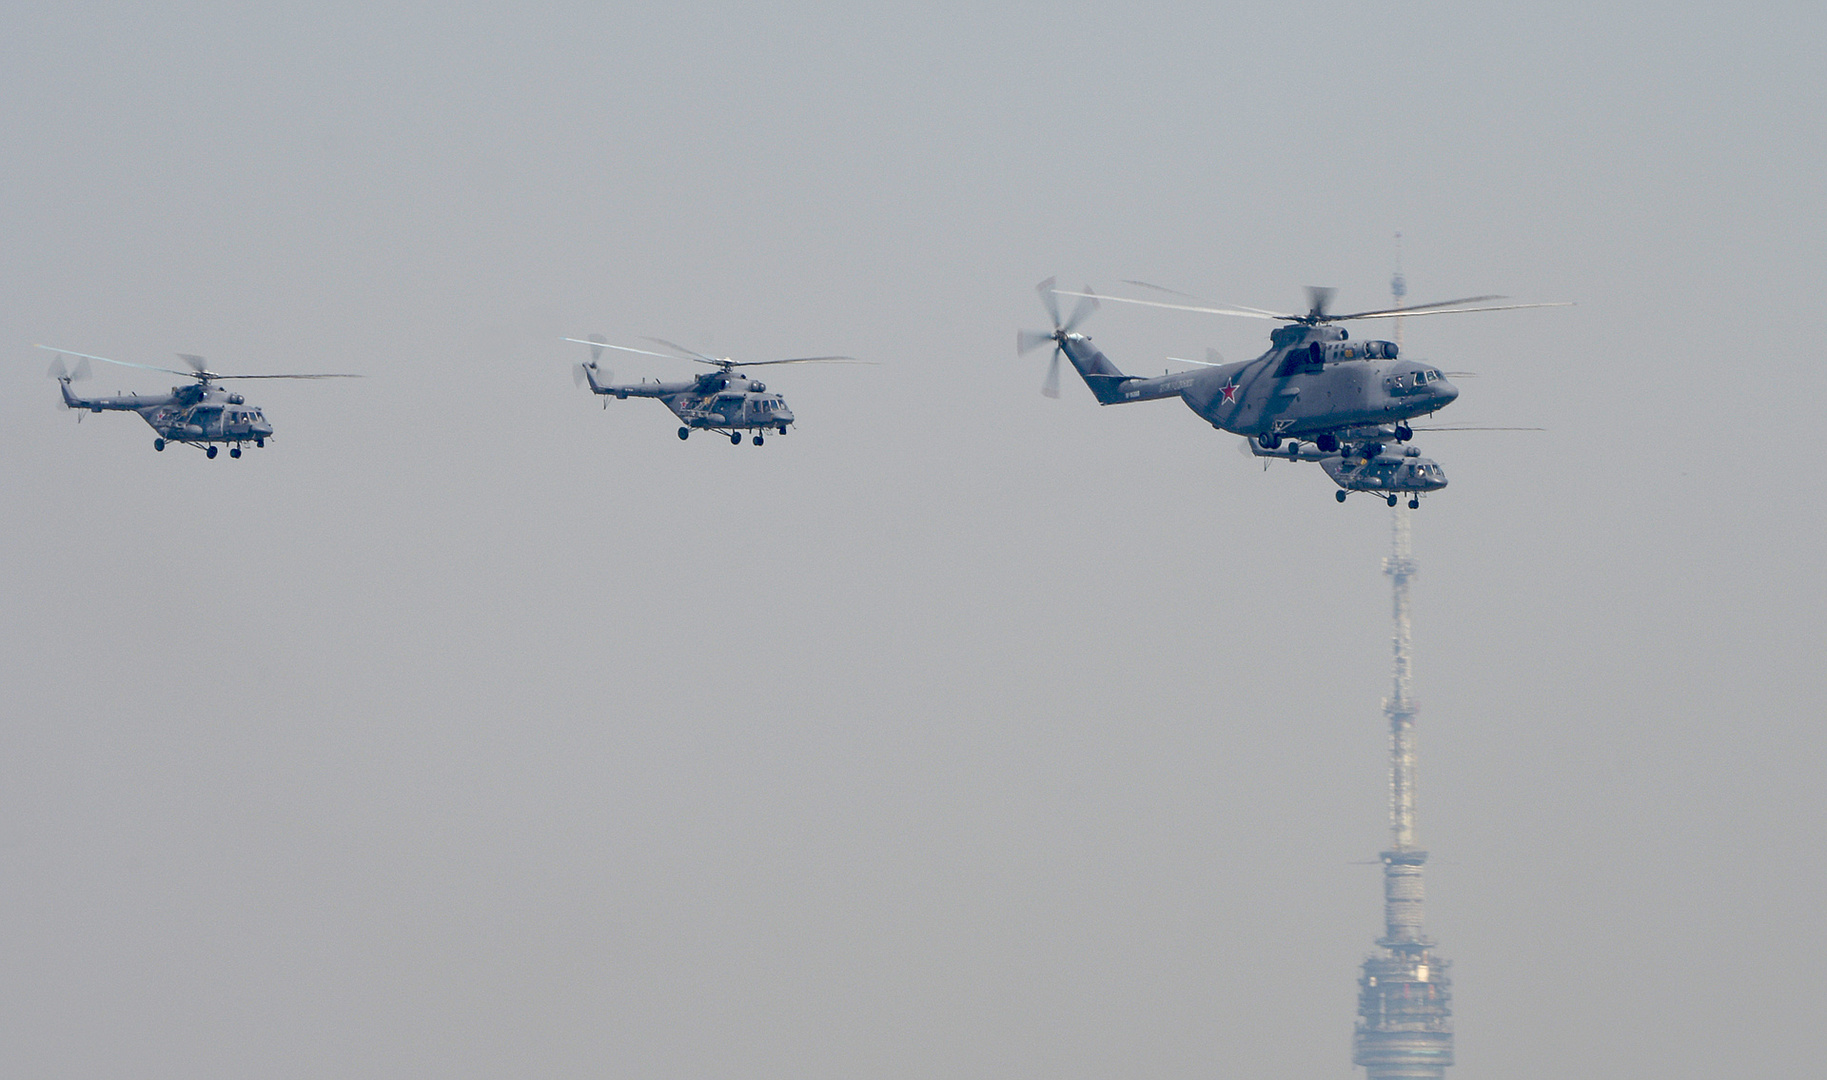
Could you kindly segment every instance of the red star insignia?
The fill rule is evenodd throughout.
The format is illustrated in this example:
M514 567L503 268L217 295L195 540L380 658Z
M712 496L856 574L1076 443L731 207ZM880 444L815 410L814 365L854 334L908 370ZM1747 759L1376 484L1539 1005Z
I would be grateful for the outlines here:
M1232 403L1236 403L1236 394L1239 387L1235 380L1221 387L1221 391L1224 401Z

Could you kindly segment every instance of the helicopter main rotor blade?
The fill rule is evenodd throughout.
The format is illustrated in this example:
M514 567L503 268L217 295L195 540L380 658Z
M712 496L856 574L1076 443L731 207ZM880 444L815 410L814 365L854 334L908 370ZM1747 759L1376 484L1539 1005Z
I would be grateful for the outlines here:
M846 356L821 356L750 362L716 361L720 366L733 367L763 366L789 364L812 363L845 363L874 365L877 361L863 360Z
M674 350L687 358L711 364L720 365L727 363L727 359L715 357L688 349L669 341L652 337L644 339Z
M1390 309L1330 317L1328 321L1339 321L1349 319L1395 318L1411 315L1422 315L1481 312L1571 306L1576 306L1574 302L1546 302L1487 306L1463 308L1444 307L1440 305L1430 305L1420 308ZM1474 302L1467 300L1456 303ZM1490 297L1497 300L1502 297Z
M194 377L196 373L138 363L113 360L108 358L40 345L35 345L35 347L59 354L78 357L83 359L99 361L117 365L161 372L190 378Z
M1043 396L1057 400L1060 396L1060 360L1063 349L1056 347L1051 356L1046 378L1042 390Z
M1185 363L1208 367L1217 367L1224 366L1222 360L1196 360L1188 358L1170 357L1165 358L1170 361Z
M1124 283L1184 298L1208 307L1225 307L1232 311L1253 312L1262 317L1287 318L1283 314L1263 309L1258 309L1244 305L1220 305L1200 297L1173 289L1133 279L1124 279ZM1109 299L1121 299L1114 297L1105 297Z
M209 381L261 379L299 379L303 380L353 378L363 378L365 375L342 373L276 374L244 374L240 375L200 372L201 375L207 375Z
M1237 307L1196 306L1111 296L1093 295L1093 299L1105 300L1175 310L1297 322L1303 320L1301 316ZM1081 296L1090 294L1058 290L1055 295Z
M604 348L615 349L621 351L673 360L677 360L682 358L675 355L610 344L606 342L599 342L591 340L565 338L564 341L589 345L596 349Z

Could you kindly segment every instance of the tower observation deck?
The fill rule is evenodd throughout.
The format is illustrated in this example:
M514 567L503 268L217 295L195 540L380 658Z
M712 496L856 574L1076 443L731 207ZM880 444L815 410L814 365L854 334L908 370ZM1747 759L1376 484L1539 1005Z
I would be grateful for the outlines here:
M1414 718L1418 710L1412 694L1409 583L1416 569L1411 553L1409 514L1400 509L1393 511L1393 551L1383 566L1393 583L1394 640L1394 684L1383 710L1390 724L1390 848L1380 853L1384 869L1385 935L1376 942L1381 951L1364 961L1359 982L1358 1020L1354 1037L1354 1064L1366 1067L1369 1080L1440 1080L1453 1061L1449 964L1433 954L1434 941L1423 934L1423 867L1428 854L1417 845L1416 827Z

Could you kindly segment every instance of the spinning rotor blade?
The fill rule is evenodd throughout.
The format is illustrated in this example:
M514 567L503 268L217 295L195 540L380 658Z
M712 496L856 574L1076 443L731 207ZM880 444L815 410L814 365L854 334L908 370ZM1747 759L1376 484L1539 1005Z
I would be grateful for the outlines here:
M1307 291L1309 297L1310 309L1307 318L1312 321L1317 322L1329 321L1325 311L1336 293L1336 289L1328 287L1308 286Z
M1503 299L1499 296L1493 296L1425 305L1415 308L1387 309L1332 317L1327 321L1339 321L1349 319L1396 318L1412 315L1424 315L1454 313L1463 313L1571 306L1575 306L1575 302L1554 302L1515 304L1462 308L1451 307L1452 304L1471 303L1486 299Z
M67 368L61 354L52 363L47 373L49 377L61 381L83 381L92 376L92 368L87 357L81 357L73 368Z
M1087 284L1084 294L1080 296L1078 304L1074 308L1064 325L1058 328L1067 334L1073 332L1084 319L1097 310L1098 306L1098 300L1091 292L1091 288Z
M366 376L358 374L336 373L280 374L254 374L232 375L201 372L199 374L207 377L207 381L263 379L289 379L306 380L348 378L361 378Z
M60 356L66 355L73 356L88 360L94 360L123 366L156 371L187 377L195 377L193 372L183 371L150 365L114 360L108 358L59 349L41 345L35 347L56 353Z
M1095 297L1100 299L1165 309L1309 323L1327 323L1358 319L1385 318L1463 312L1476 312L1571 306L1573 302L1530 303L1465 307L1456 305L1476 304L1505 298L1497 295L1478 296L1401 308L1381 309L1338 315L1325 314L1334 290L1309 286L1309 294L1312 307L1307 315L1295 315L1239 306L1193 305L1110 296ZM1142 282L1131 281L1127 283L1178 295L1186 295ZM1089 294L1062 291L1056 295L1084 296Z
M573 365L572 372L575 385L581 388L587 385L592 374L600 376L599 385L605 386L613 381L613 373L599 369L595 361L587 363L578 363Z
M1185 305L1121 297L1093 295L1092 298L1166 309L1288 321L1301 322L1303 317L1272 312L1254 308ZM1091 294L1063 291L1058 291L1057 295L1081 296Z
M660 353L591 340L565 338L564 341L589 345L593 347L593 361L600 353L600 349L604 348L674 360L681 358L670 354Z
M1038 284L1036 288L1049 315L1052 324L1057 330L1062 324L1055 290L1056 278L1051 277Z
M672 342L661 339L649 337L645 339L673 350L687 358L715 365L722 365L727 363L727 359L714 357L685 348Z
M1052 353L1045 382L1041 391L1044 396L1054 399L1060 398L1060 358L1063 350L1056 348Z
M1214 367L1224 366L1222 359L1215 349L1207 349L1208 360L1196 360L1188 358L1167 357L1168 361L1187 363L1201 366Z
M877 362L845 356L819 356L766 361L746 362L716 361L720 366L735 367L762 366L807 363L836 363L873 364Z
M1045 332L1020 330L1017 339L1018 355L1024 355L1044 345L1055 342L1054 336Z
M1133 279L1124 279L1124 283L1184 298L1209 307L1219 307L1223 306L1193 295L1165 287ZM1260 316L1280 318L1286 317L1276 312L1239 305L1229 305L1228 307L1236 311L1253 312ZM1120 299L1111 296L1110 299Z
M177 353L178 357L186 362L196 373L205 375L209 374L204 358L193 354Z

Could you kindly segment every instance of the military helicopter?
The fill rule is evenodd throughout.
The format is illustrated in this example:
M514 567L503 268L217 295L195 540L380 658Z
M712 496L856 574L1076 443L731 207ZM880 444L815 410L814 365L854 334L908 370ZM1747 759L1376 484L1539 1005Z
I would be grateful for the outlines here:
M1273 452L1289 442L1284 458L1319 461L1344 489L1387 492L1435 490L1446 483L1435 462L1425 473L1415 472L1407 454L1396 454L1390 471L1375 465L1387 443L1408 443L1416 430L1407 421L1441 410L1460 394L1436 366L1400 358L1396 343L1385 341L1352 342L1347 330L1336 323L1355 320L1561 306L1566 304L1489 304L1504 297L1480 296L1407 307L1337 314L1327 312L1333 289L1309 288L1310 309L1304 316L1254 308L1152 301L1057 290L1052 278L1036 287L1053 323L1053 332L1021 331L1016 342L1022 355L1051 342L1055 345L1042 394L1058 397L1059 358L1066 356L1102 405L1178 397L1215 428L1248 436L1257 450ZM1254 360L1230 363L1190 361L1203 369L1148 378L1125 375L1077 329L1102 299L1169 309L1277 320L1287 323L1271 332L1271 348ZM1080 298L1070 316L1062 320L1056 296ZM1437 474L1439 483L1430 487L1400 485L1432 480Z
M764 432L775 430L784 436L795 418L778 392L770 392L765 384L737 372L736 368L805 363L865 363L846 356L807 357L765 361L738 362L693 351L663 339L646 339L673 351L676 355L610 344L600 336L564 341L591 346L591 360L573 367L574 382L606 398L611 394L619 400L635 397L659 398L682 422L676 434L683 441L695 430L707 430L728 436L733 446L741 444L744 430L751 432L754 446L764 445ZM612 373L599 370L598 363L604 349L710 365L716 369L686 381L614 384Z
M63 408L88 412L135 411L157 432L153 449L162 452L170 442L201 447L210 459L218 457L218 443L228 445L230 458L241 458L246 442L262 448L274 430L260 408L248 405L242 394L225 391L214 383L229 379L317 379L361 377L347 374L276 374L226 375L209 371L202 356L177 354L192 370L186 371L112 359L39 345L35 347L57 354L47 374L59 382ZM170 395L127 395L87 398L73 394L72 383L86 378L91 373L89 360L188 377L195 383L173 387ZM76 368L65 367L65 356L80 358Z
M1246 454L1267 459L1316 462L1341 489L1334 493L1338 502L1345 502L1350 492L1365 492L1383 495L1390 507L1396 506L1402 494L1407 494L1409 509L1418 509L1420 495L1444 488L1448 484L1444 471L1436 461L1423 455L1416 445L1399 445L1392 429L1367 442L1373 449L1366 454L1348 456L1341 451L1325 452L1310 444L1290 440L1284 448L1269 449L1258 436L1247 437L1239 446Z

